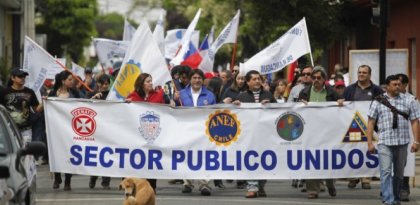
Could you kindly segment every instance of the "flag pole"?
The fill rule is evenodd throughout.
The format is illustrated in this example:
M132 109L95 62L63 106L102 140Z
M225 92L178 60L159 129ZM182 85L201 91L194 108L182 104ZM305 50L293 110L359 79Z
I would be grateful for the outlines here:
M230 70L233 71L233 69L235 61L236 53L237 43L235 42L233 49L231 61Z
M72 76L81 83L82 83L82 84L89 92L93 92L93 90L91 89L81 80L72 72L65 66L49 53L46 51L30 38L28 36L27 39L31 41L35 46L39 47L41 51L45 52L45 54L47 54L50 58L54 59L55 62L59 65L65 70L70 73L71 73Z
M232 73L233 69L235 61L236 54L237 42L238 31L239 29L240 15L238 18L238 23L237 30L235 38L235 42L234 44L232 56L230 68L230 69ZM239 10L238 11L239 13Z

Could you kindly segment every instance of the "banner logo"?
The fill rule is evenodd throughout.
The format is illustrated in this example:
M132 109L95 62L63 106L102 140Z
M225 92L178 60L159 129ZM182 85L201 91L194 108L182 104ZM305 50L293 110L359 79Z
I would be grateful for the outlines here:
M89 108L84 107L80 107L80 108L75 109L70 113L73 115L72 124L73 131L78 135L82 137L88 137L92 135L95 132L96 128L96 122L94 118L97 114L95 111Z
M356 112L350 125L342 141L344 143L363 142L367 142L367 124L359 112L356 111ZM372 141L376 141L376 137L374 135Z
M142 73L141 68L141 64L138 62L133 61L135 60L130 59L121 70L116 79L114 84L114 88L117 94L117 97L121 99L122 98L124 98L130 94L134 89L134 84L138 76Z
M287 141L294 141L298 139L302 134L304 129L304 125L305 123L303 119L298 113L294 112L285 112L277 118L276 123L276 129L279 136L283 139Z
M222 146L220 145L229 146L233 142L237 140L237 138L241 132L240 123L236 115L232 113L228 110L224 110L222 111L218 110L214 113L209 115L208 119L206 122L206 133L209 138L211 142L215 142L217 146Z
M161 131L160 124L160 117L152 111L148 112L140 116L139 121L140 125L139 129L140 133L147 142L148 144L152 144L159 135Z

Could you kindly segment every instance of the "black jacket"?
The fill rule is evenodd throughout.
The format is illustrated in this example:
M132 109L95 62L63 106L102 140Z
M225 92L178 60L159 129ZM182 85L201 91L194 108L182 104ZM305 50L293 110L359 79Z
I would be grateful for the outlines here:
M235 102L235 100L239 100L240 102L244 102L255 103L255 100L253 92L249 90L246 91L241 93L237 96L237 99L233 99ZM269 91L266 91L262 89L261 90L259 97L259 102L260 102L267 99L271 102L269 103L275 103L277 102L275 98L273 96Z
M325 85L325 88L327 92L326 101L336 101L339 99L339 95L338 94L331 86L327 85ZM309 102L311 90L313 85L310 85L303 89L299 94L299 100L304 100Z
M354 83L345 88L344 93L343 95L346 101L354 101L354 94L356 89L357 83L358 82ZM371 87L372 99L373 99L377 96L381 95L383 92L382 88L376 85L371 82Z

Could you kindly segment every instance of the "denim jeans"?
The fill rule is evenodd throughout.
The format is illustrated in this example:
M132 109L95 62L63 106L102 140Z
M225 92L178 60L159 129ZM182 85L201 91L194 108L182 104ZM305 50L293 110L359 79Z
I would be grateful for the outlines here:
M406 164L407 158L407 144L403 145L390 146L379 144L378 147L379 158L380 172L381 188L382 194L382 201L388 204L392 204L395 202L399 202L400 198L399 194L401 190L403 181L404 173L404 169Z

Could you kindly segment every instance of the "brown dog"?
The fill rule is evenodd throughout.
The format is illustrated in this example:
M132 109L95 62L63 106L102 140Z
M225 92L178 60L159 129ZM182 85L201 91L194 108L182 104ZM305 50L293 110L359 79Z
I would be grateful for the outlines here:
M156 204L155 199L155 192L146 179L142 179L131 177L127 178L125 178L120 184L120 190L123 189L125 190L125 198L123 204L124 205L154 205Z

